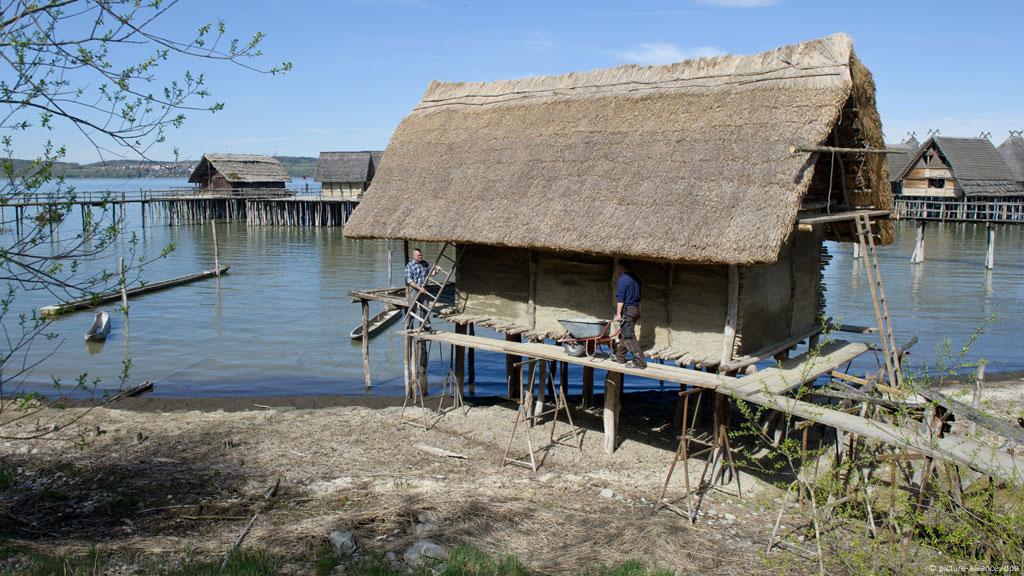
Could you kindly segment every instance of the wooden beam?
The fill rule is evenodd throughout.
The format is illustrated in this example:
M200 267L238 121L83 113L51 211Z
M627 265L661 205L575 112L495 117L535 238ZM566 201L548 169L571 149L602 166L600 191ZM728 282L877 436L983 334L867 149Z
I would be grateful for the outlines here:
M364 372L365 387L368 389L372 387L372 383L370 371L369 358L369 303L366 299L361 301L362 315L362 356Z
M465 355L466 347L459 345L454 345L454 375L456 383L460 396L464 395L465 373ZM459 334L465 334L467 327L465 324L457 323L455 326L455 332Z
M527 314L527 320L528 328L531 332L536 329L536 302L537 280L536 259L533 250L528 250L528 258L529 262L528 271L528 291Z
M798 219L797 225L807 224L811 225L853 220L859 215L866 214L870 219L883 218L887 218L891 216L892 212L888 210L851 210L823 215L804 217Z
M603 417L604 431L603 446L605 454L613 454L619 444L618 427L620 415L622 386L624 377L621 372L607 372L604 387L604 406Z
M804 153L828 153L851 154L881 154L896 153L905 154L909 150L901 149L884 149L862 148L854 148L814 145L792 145L788 148L791 154Z
M783 362L780 367L769 368L739 380L734 390L737 397L743 398L751 394L764 391L773 394L781 394L799 387L859 356L870 349L866 343L837 341L825 345L814 354L810 351L795 358Z
M739 273L737 265L729 265L728 270L728 306L723 338L720 367L724 368L731 361L735 345L738 314L739 288ZM721 368L720 372L724 373L727 371Z

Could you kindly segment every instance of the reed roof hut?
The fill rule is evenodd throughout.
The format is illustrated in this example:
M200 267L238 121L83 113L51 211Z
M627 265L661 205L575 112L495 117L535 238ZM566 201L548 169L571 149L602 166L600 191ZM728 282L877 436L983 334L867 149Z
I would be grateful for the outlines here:
M326 196L358 200L369 186L374 176L376 168L382 155L382 151L336 151L320 153L313 181L322 183L322 193Z
M1011 131L1010 136L997 148L1000 154L1013 173L1016 180L1020 183L1024 184L1024 139L1021 135L1021 131Z
M271 188L283 188L290 179L284 166L278 159L268 156L245 154L204 154L189 178L189 182L198 184L200 188L209 189Z
M957 198L993 198L1014 197L1024 195L1024 191L1007 163L988 138L962 138L937 136L931 137L921 146L904 167L899 177L903 182L903 195Z
M491 82L431 82L421 101L397 128L384 155L386 160L344 231L350 237L454 242L467 247L458 275L461 304L459 320L486 317L547 337L560 331L557 318L609 317L614 258L630 258L644 283L644 344L651 349L673 350L675 357L708 364L793 337L816 325L821 304L820 273L823 238L850 239L851 226L846 221L799 232L798 215L864 208L891 210L892 202L884 156L864 153L844 171L832 154L790 151L791 145L827 145L850 148L882 148L883 142L872 77L855 54L850 37L839 34L754 55L706 58L662 66L628 66L555 76ZM738 292L740 335L724 355L722 333ZM878 222L881 243L892 241L889 222Z

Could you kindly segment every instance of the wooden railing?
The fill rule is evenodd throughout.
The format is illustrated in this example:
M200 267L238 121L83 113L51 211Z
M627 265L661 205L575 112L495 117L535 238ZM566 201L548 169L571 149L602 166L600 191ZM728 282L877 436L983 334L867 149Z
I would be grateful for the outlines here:
M896 196L894 212L897 218L902 219L975 222L1024 223L1024 197L1017 197L1000 200L958 200L927 198L912 198Z
M125 203L149 202L179 200L223 199L238 199L261 200L297 198L305 200L344 200L340 197L323 195L320 189L305 191L276 188L243 188L221 189L175 188L160 190L104 191L39 194L17 194L0 198L0 206L58 205L67 203L80 204Z

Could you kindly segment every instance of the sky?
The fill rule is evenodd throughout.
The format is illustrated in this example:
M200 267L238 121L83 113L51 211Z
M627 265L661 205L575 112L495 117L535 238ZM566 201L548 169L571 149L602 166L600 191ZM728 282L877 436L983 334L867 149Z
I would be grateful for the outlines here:
M181 0L155 24L158 31L184 39L207 21L224 18L229 32L244 37L258 30L266 34L262 66L289 60L295 68L288 74L272 77L221 62L176 60L156 70L166 80L188 68L207 75L214 100L224 102L225 109L215 114L192 112L182 127L169 133L167 143L151 149L151 158L168 160L177 146L181 159L196 160L205 152L317 156L320 151L384 149L396 125L414 108L431 80L476 81L560 74L632 63L648 65L722 54L750 54L839 32L851 34L857 54L873 73L886 140L899 143L912 131L922 141L933 128L948 136L975 136L988 131L997 146L1011 130L1024 129L1024 79L1019 36L1024 14L1024 1L874 1L720 0L603 2L599 1L361 0ZM51 132L37 130L17 136L15 156L34 157L45 138L68 145L67 160L92 163L101 154L72 128L58 123Z

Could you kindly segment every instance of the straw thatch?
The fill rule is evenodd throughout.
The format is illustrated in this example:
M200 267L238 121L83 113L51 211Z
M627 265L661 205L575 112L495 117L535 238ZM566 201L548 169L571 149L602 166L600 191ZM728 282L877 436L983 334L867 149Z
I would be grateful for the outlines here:
M379 161L382 151L337 151L335 152L321 152L318 160L314 178L314 182L330 182L363 183L371 181L374 175L375 166Z
M892 150L902 150L902 152L888 152L886 155L889 173L889 182L894 183L900 181L900 177L909 162L915 159L915 152L921 147L920 142L912 136L898 144L887 144L885 149Z
M724 56L653 67L628 66L560 76L484 83L431 83L419 105L399 125L385 153L386 160L344 232L349 236L461 242L625 256L651 260L744 264L773 262L794 228L797 213L815 172L816 154L790 154L789 145L830 143L845 103L853 97L856 129L860 142L834 141L838 146L883 146L871 76L854 55L851 38L841 34L752 56ZM876 208L892 206L883 158L872 161L867 180Z
M208 181L213 173L218 173L231 183L286 182L290 180L286 169L278 159L267 156L244 154L205 154L189 177L189 183L200 183Z
M937 149L945 164L950 168L957 183L967 197L978 196L1019 196L1024 194L1024 190L1001 155L987 138L962 138L934 136L925 142L904 168L900 175L901 179L907 176L914 168L925 151L933 148Z
M997 148L1006 163L1013 173L1015 178L1019 182L1024 182L1024 140L1019 133L1014 132Z

